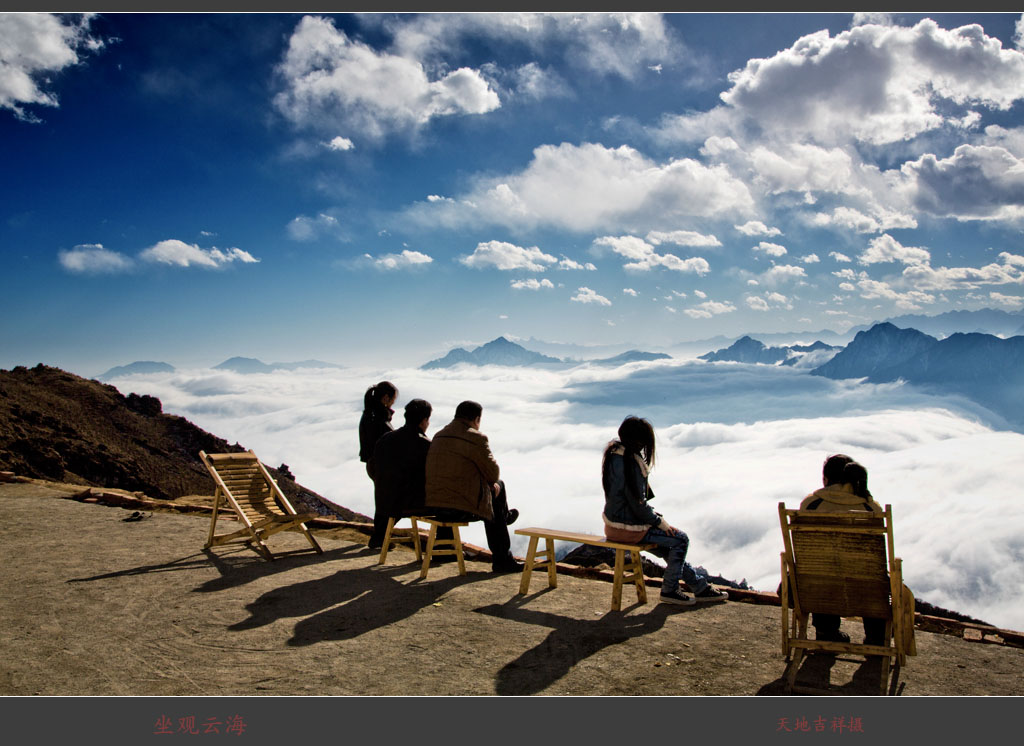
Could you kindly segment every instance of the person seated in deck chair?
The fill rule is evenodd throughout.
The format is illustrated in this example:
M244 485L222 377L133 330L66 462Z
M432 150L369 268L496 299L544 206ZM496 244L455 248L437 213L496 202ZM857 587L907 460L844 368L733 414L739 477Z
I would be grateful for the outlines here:
M499 479L500 469L490 449L487 436L479 431L483 408L478 402L464 401L457 406L453 421L436 433L431 443L426 460L426 496L427 513L445 521L483 521L489 548L492 554L492 571L498 573L521 571L523 563L513 557L510 550L511 543L508 528L518 517L520 511L508 508L504 482Z
M874 501L867 486L867 472L864 467L845 454L835 454L824 460L822 477L823 487L810 494L801 502L800 509L827 512L864 511L880 515L884 512L881 506ZM814 613L811 620L815 630L815 639L836 642L850 642L849 636L840 630L841 619L838 615ZM885 645L885 619L863 618L863 626L865 634L864 643L872 645Z
M685 561L689 540L685 533L671 525L647 504L655 496L648 484L648 474L654 463L655 439L653 427L647 420L631 415L623 421L618 430L618 439L610 442L604 452L602 467L602 482L605 498L603 516L606 538L612 542L657 544L655 554L667 561L660 598L662 602L680 605L692 605L699 602L714 602L727 600L727 593L715 588ZM695 592L692 596L679 590L680 577Z

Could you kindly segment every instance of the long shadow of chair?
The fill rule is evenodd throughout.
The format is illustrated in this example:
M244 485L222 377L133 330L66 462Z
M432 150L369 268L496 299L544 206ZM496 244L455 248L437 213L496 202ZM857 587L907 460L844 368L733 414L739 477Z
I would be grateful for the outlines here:
M292 636L286 643L290 646L304 646L332 640L350 639L409 617L433 603L455 587L475 580L478 573L442 578L428 584L403 582L398 577L409 572L408 568L400 566L373 566L344 569L328 576L272 589L246 605L250 617L230 626L228 630L237 631L260 627L285 618L298 618Z

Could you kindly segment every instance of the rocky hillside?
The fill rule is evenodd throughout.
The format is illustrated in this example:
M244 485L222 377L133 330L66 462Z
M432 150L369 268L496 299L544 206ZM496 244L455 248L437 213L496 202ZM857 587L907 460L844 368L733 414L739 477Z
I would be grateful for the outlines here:
M123 395L114 387L41 364L33 368L17 367L10 371L0 370L0 469L35 478L142 492L151 497L171 500L193 494L208 495L214 492L212 480L197 455L201 449L209 453L245 451L244 445L232 444L195 426L184 418L163 413L160 400L152 396ZM334 514L346 520L369 521L365 516L326 503L322 497L298 484L286 464L269 469L297 510L312 510L322 515Z

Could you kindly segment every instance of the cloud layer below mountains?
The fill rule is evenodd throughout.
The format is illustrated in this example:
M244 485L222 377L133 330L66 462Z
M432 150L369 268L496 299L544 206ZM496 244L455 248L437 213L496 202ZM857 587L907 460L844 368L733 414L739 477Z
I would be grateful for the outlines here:
M964 400L931 396L898 384L873 386L809 376L804 372L768 366L673 361L604 368L583 366L567 371L487 367L432 370L306 370L249 375L205 369L117 379L119 389L159 396L166 412L183 415L210 432L253 449L268 465L288 464L301 482L341 505L370 515L373 511L372 486L358 458L357 427L365 387L385 378L400 387L396 425L402 421L401 407L412 397L426 398L435 406L429 435L448 422L458 402L469 397L485 405L482 429L489 436L522 523L601 533L600 457L624 415L639 414L655 424L659 454L650 482L658 494L653 506L691 536L690 563L765 591L778 584L781 539L776 506L781 500L791 507L820 484L820 464L828 453L846 452L867 466L876 501L893 504L897 554L903 558L907 582L919 598L1009 628L1024 630L1024 493L1012 468L1024 448L1024 435L1007 430L1000 418ZM485 545L482 528L476 524L465 535L470 542ZM522 555L526 544L516 541L512 550Z

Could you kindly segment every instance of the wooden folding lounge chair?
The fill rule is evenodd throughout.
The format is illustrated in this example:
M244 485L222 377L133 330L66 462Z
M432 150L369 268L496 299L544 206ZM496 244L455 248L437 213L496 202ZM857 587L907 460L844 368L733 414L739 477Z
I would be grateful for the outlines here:
M913 597L903 584L901 562L894 554L891 505L886 505L882 515L862 511L828 512L789 510L780 502L778 507L785 548L781 556L782 581L780 595L782 619L782 650L788 661L785 676L785 692L823 693L829 691L796 684L797 671L806 652L812 650L881 657L881 693L895 692L900 666L905 665L906 655L915 655ZM808 617L812 613L885 619L884 644L876 645L808 640ZM890 666L892 670L891 690L889 686Z
M275 533L285 530L299 530L317 553L323 553L321 548L303 523L319 516L314 513L297 513L264 466L251 450L243 453L207 454L200 450L200 457L216 484L215 498L208 539L204 548L234 542L245 542L269 561L275 558L266 545L265 539ZM219 514L232 510L233 514L224 516L242 523L241 529L218 535L214 534Z

